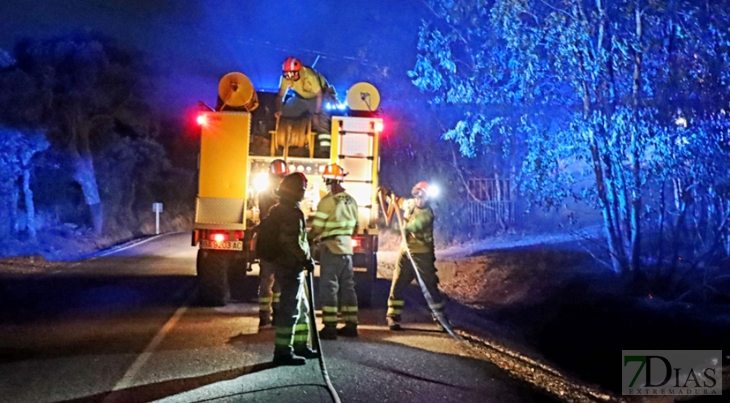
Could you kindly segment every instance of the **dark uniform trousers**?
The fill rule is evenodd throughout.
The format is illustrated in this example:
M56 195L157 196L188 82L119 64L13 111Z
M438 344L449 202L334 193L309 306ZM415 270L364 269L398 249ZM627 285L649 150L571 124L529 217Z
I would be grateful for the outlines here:
M400 250L394 273L388 303L387 316L399 321L404 304L403 293L406 287L408 287L415 278L415 272L410 260L405 250ZM435 264L435 256L433 252L426 253L413 253L412 257L427 288L433 299L433 303L430 307L432 311L441 312L444 308L444 299L438 287L439 281Z

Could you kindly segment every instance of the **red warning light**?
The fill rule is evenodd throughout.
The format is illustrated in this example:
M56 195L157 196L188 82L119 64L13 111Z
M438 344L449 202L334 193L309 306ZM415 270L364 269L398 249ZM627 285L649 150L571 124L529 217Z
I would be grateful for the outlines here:
M198 125L202 126L206 124L207 122L207 116L203 114L199 114L201 115L198 115L196 120Z

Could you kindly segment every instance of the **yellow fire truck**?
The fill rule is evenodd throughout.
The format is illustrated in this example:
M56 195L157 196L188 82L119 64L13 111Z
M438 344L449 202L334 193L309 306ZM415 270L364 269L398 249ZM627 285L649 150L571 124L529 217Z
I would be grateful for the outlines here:
M353 237L355 277L359 301L363 306L370 303L373 283L376 279L378 238L376 189L378 185L379 158L378 153L379 136L383 129L383 120L376 115L380 97L375 87L367 83L357 83L347 92L347 104L330 104L328 108L340 113L331 113L331 147L328 155L315 156L315 138L310 121L287 121L274 118L274 94L255 91L249 79L241 73L231 73L223 77L219 85L218 103L215 108L206 108L196 117L200 126L199 183L191 245L198 247L197 270L200 302L207 305L224 305L231 297L231 291L238 289L257 259L250 245L254 234L252 230L259 222L258 195L268 184L267 174L269 165L274 159L283 158L292 172L303 172L310 182L301 208L310 223L319 201L326 194L321 174L328 163L338 163L348 172L343 185L358 203L359 213L358 233ZM254 295L245 295L238 298L251 299Z

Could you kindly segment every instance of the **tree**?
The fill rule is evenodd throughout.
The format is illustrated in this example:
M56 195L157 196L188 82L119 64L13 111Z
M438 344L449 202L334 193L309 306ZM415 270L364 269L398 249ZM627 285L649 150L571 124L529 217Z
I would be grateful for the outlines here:
M9 218L0 220L4 224L0 228L0 236L7 236L13 231L27 230L32 239L36 238L35 206L31 187L32 159L34 155L47 149L49 145L42 133L24 133L16 130L0 127L0 147L3 151L0 155L0 202L0 211ZM23 196L22 202L25 214L19 214L18 208L21 191Z
M96 234L101 234L103 227L103 212L94 165L94 138L108 132L110 128L121 124L132 127L144 126L146 116L149 112L143 98L142 68L136 56L120 48L112 41L99 35L83 33L41 41L29 40L22 41L15 49L15 71L10 72L26 81L26 85L10 92L15 113L4 113L11 120L19 120L26 124L48 128L48 136L55 148L64 149L71 162L73 178L80 186L89 209ZM34 120L23 110L27 106L31 111L41 109L31 116L40 119ZM103 139L96 139L96 144L104 144ZM143 127L138 132L145 133L147 128Z
M612 269L618 272L640 271L642 259L642 234L648 211L659 205L661 220L673 213L675 229L686 225L687 207L709 208L711 197L727 186L729 159L720 151L727 146L727 116L730 57L728 39L730 16L728 1L655 0L474 0L470 1L432 0L425 2L435 17L432 22L424 22L419 34L418 59L410 74L416 87L433 94L433 105L460 104L469 110L461 121L443 137L459 144L463 155L474 156L496 153L495 134L518 143L527 153L510 155L520 157L522 188L535 200L552 206L569 196L597 205L602 214ZM713 208L713 227L719 238L727 237L726 203ZM664 201L664 194L653 190L669 182L674 186L679 208L674 212ZM590 186L578 186L587 173L591 178Z

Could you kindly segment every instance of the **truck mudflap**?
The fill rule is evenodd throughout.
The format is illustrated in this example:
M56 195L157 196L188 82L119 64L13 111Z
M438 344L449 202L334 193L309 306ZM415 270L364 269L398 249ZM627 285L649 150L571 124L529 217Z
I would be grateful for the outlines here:
M354 252L353 257L353 266L355 281L355 286L358 299L358 304L363 307L367 307L372 306L373 295L375 283L377 276L377 255L378 237L373 235L355 235L353 239Z

